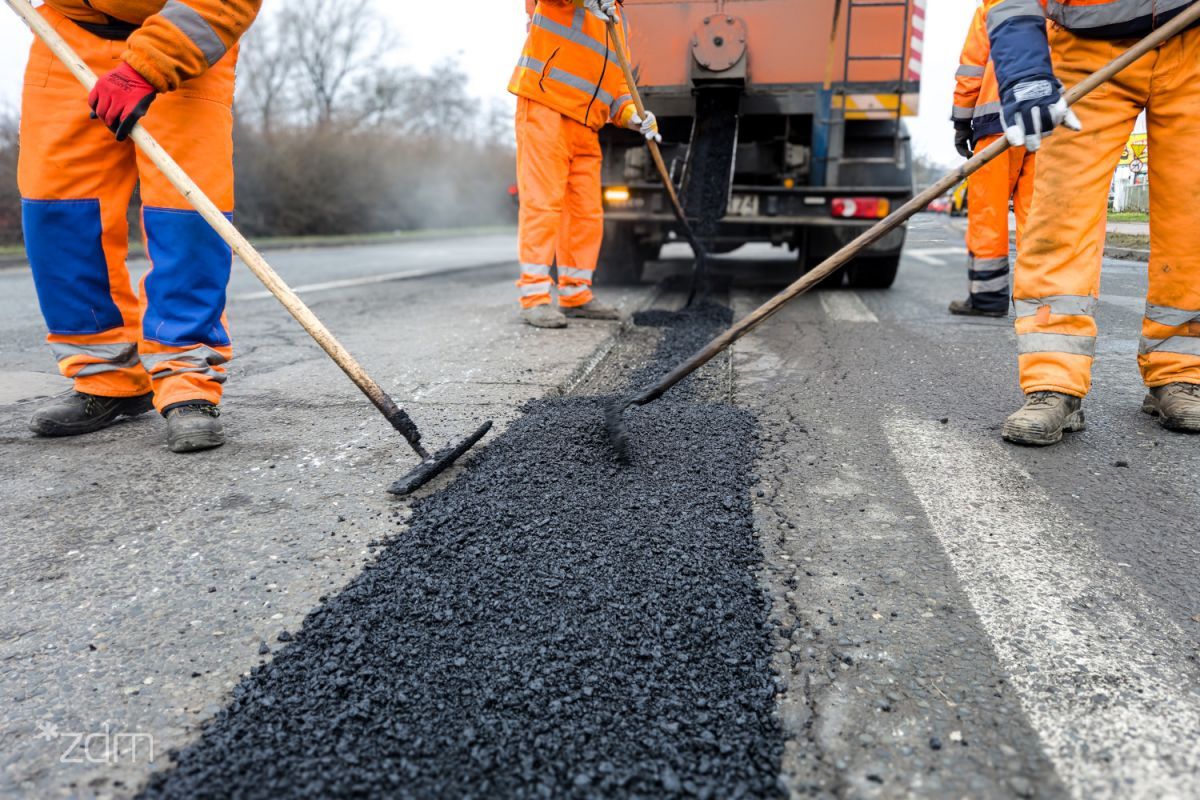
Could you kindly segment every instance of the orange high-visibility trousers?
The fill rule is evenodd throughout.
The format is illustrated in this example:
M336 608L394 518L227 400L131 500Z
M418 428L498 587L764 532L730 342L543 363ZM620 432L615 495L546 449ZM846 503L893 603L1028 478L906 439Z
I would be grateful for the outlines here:
M131 141L118 142L102 123L90 119L85 90L40 40L34 42L25 74L18 181L22 196L25 243L52 349L62 374L74 380L77 391L112 397L137 396L153 390L157 409L188 401L220 402L232 346L224 314L232 251ZM201 77L185 82L178 91L158 97L143 123L222 210L233 213L232 110L236 48ZM126 44L93 36L47 5L39 10L96 74L103 74L118 66ZM129 203L140 179L145 250L153 266L135 295L126 265Z
M1014 283L1021 386L1026 393L1049 390L1082 397L1090 390L1097 329L1093 314L1099 294L1101 267L1106 235L1107 197L1112 175L1140 112L1146 111L1150 154L1149 168L1151 235L1148 294L1138 362L1147 386L1156 387L1175 382L1200 383L1200 205L1194 201L1200 170L1200 29L1192 29L1163 44L1074 106L1084 127L1080 133L1060 128L1045 140L1038 156L1033 204L1018 257ZM1050 36L1057 76L1069 87L1112 60L1132 42L1084 39L1053 25Z
M518 237L521 275L517 283L523 308L551 303L551 266L557 262L559 304L564 307L578 307L592 300L591 286L603 238L603 209L601 193L602 151L595 131L542 104L520 96L516 116L518 187L520 204Z
M1010 271L1009 206L1011 201L1016 216L1017 240L1019 245L1033 194L1035 155L1022 148L1010 148L1004 157L995 159L972 175L968 182L968 228L967 235L969 292L972 305L981 309L1003 311L1008 308L1010 295ZM977 151L984 149L1003 135L993 135L981 138L976 145Z

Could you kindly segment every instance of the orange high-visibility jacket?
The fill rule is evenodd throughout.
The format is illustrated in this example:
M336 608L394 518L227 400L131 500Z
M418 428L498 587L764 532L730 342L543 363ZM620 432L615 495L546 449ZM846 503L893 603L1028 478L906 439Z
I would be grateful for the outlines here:
M990 4L986 3L978 7L972 21L960 59L960 65L957 72L952 117L954 121L970 121L976 138L1001 133L1003 129L1000 114L1000 100L999 87L994 65L990 58L991 49L987 28L987 11Z
M47 4L85 27L119 29L122 25L138 27L128 37L128 47L122 58L160 92L174 91L185 81L203 74L232 48L255 20L263 0L109 0L47 0Z
M624 39L624 17L619 15L620 43L610 39L606 24L583 8L581 0L538 0L535 6L525 47L508 88L514 94L547 106L575 121L597 130L609 122L625 126L634 112L632 99L615 52L615 47L622 47L628 56L627 43Z
M993 30L1009 19L1019 16L1043 14L1072 32L1094 39L1113 39L1142 37L1165 23L1198 0L988 0L990 26Z

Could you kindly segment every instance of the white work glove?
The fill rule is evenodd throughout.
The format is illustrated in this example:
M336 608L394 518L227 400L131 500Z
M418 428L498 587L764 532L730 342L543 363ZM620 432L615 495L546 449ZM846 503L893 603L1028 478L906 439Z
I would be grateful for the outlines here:
M583 0L584 8L597 18L605 22L616 22L616 18L615 9L617 5L617 0Z
M1043 137L1049 135L1055 127L1062 125L1071 130L1080 131L1083 125L1063 98L1060 84L1054 79L1038 78L1016 83L1011 89L1002 93L1001 118L1008 141L1014 147L1024 147L1030 152L1036 152L1039 148Z
M659 132L656 118L654 114L646 109L646 117L644 120L635 110L630 118L629 123L629 129L639 131L646 139L661 143L662 138Z

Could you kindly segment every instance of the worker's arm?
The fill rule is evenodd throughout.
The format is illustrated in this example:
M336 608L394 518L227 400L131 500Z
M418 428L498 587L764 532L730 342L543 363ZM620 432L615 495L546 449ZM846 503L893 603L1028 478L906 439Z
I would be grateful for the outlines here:
M1081 128L1079 121L1062 98L1062 87L1054 75L1047 36L1044 6L1039 0L996 0L987 4L987 25L992 57L1000 87L1003 125L1010 144L1036 151L1040 146L1041 139L1061 123L1076 131Z
M987 35L985 8L981 6L976 12L967 35L961 55L959 67L956 73L956 82L952 118L957 123L971 121L977 104L990 54L990 45Z
M260 9L262 0L168 0L160 12L149 17L139 29L130 36L123 60L160 93L174 91L185 81L202 75L228 53L252 24Z
M952 113L952 119L955 130L955 149L965 158L970 158L973 154L972 124L990 54L990 45L987 35L985 7L981 6L977 10L971 24L960 58L960 64L956 74L956 85Z
M127 138L159 93L174 91L186 80L200 76L224 57L250 26L258 13L262 0L168 0L160 12L148 18L139 29L131 35L121 65L99 79L88 98L92 113L113 131L119 141Z
M647 140L662 141L655 115L647 109L644 118L638 114L631 91L623 72L619 77L618 92L611 115L614 124L641 133ZM626 62L632 64L632 55L628 45L628 32L626 20L618 16L616 27L618 34L618 41L613 45L622 49Z

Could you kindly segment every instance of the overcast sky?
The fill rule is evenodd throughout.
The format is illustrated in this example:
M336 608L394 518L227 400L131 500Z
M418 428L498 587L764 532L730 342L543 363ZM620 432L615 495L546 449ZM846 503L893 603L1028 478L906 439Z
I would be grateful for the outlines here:
M420 67L447 57L457 57L470 76L472 90L478 97L506 99L506 86L525 35L524 0L459 0L455 2L419 0L377 0L379 6L393 21L401 36L403 50L397 58ZM953 76L967 27L976 5L975 0L928 0L924 77L920 117L909 121L917 151L944 163L955 163L949 119L953 88ZM0 101L15 107L19 102L22 72L30 34L7 8L0 8L5 20L0 25ZM279 0L264 0L268 7Z

